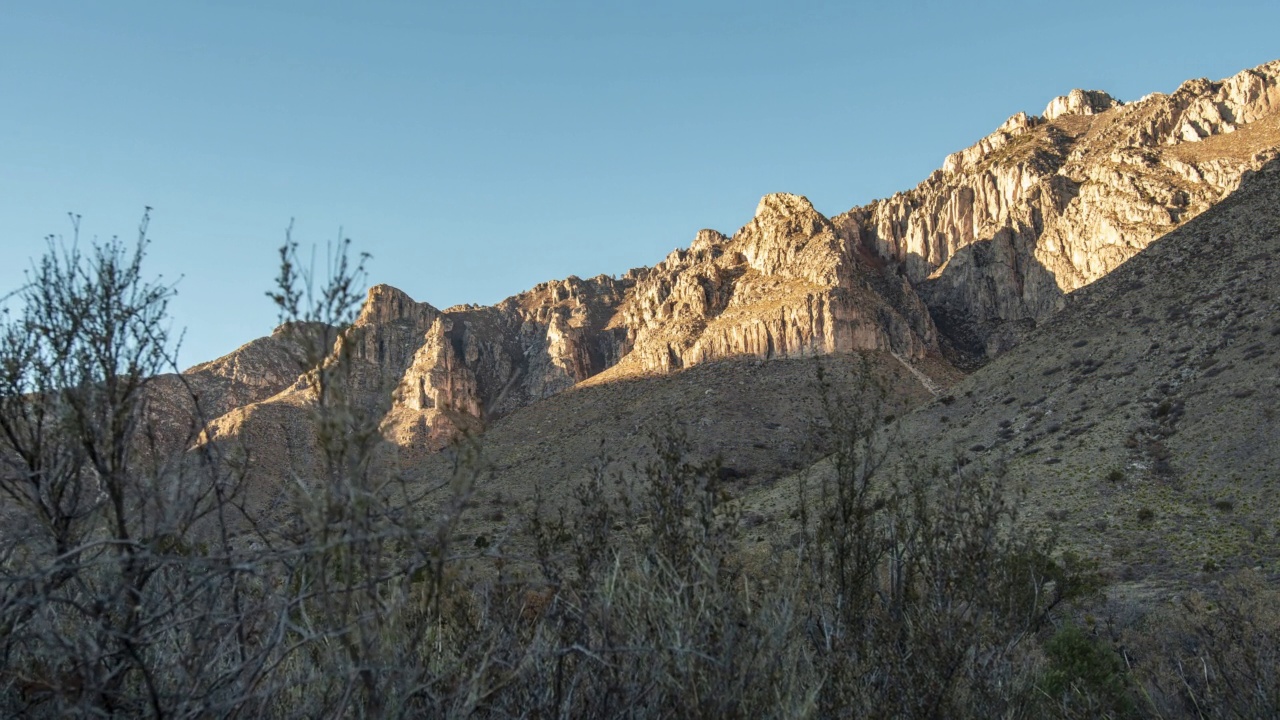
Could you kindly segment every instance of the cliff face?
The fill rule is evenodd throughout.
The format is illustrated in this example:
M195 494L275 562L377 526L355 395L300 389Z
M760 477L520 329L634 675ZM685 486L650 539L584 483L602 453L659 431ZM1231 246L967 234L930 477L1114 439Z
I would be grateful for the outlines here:
M406 451L435 451L462 430L480 429L497 418L591 378L665 372L734 356L787 357L867 350L891 352L908 365L943 352L962 364L979 364L1015 345L1024 334L1063 307L1066 294L1109 273L1157 238L1210 207L1238 186L1242 174L1276 156L1280 141L1280 66L1279 60L1219 82L1188 81L1175 92L1123 104L1102 92L1077 90L1051 101L1042 116L1016 115L973 146L952 155L917 188L828 219L800 195L776 194L763 197L752 220L730 237L709 229L659 263L622 276L547 282L495 305L436 309L387 286L374 286L359 318L341 339L354 357L353 387L362 403L383 417L383 435ZM244 434L254 413L270 418L306 403L306 376L284 388L272 369L257 389L222 393L257 405L233 409L214 425L225 434Z
M988 137L951 157L917 188L835 217L835 226L899 268L924 300L951 346L970 359L991 357L1014 345L1023 333L1062 307L1064 295L1105 275L1159 237L1208 208L1238 186L1242 174L1276 156L1280 138L1280 60L1217 82L1189 80L1171 95L1154 94L1126 106L1098 91L1077 91L1051 101L1043 116L1015 115Z
M462 307L445 310L411 345L412 359L390 394L391 403L383 432L400 446L438 449L462 429L474 429L513 410L563 390L616 364L631 346L625 330L606 327L632 282L602 276L586 280L573 277L543 284L491 307Z
M461 431L477 430L508 413L612 369L617 374L664 372L716 359L745 355L768 358L869 350L893 351L905 359L918 359L937 349L936 332L927 310L906 281L848 240L803 197L776 193L761 200L754 219L731 238L711 230L700 231L689 250L678 250L653 268L634 270L618 280L605 276L549 282L490 307L462 306L440 311L386 285L372 288L359 317L338 341L352 356L351 389L358 404L384 416L382 430L387 439L409 452L439 450ZM276 395L233 410L212 424L212 437L246 437L254 434L255 415L302 432L279 414L287 407L302 408L308 403L310 381L305 374Z
M875 290L878 285L895 282L865 260L829 220L817 212L805 197L776 193L760 200L754 219L731 238L709 230L701 231L688 251L677 250L653 268L638 273L635 288L621 310L618 321L635 341L627 362L645 371L669 371L709 360L751 354L762 358L863 350L891 350L910 357L921 357L935 345L934 329L923 306L913 301L908 288L903 290L904 301L896 304Z

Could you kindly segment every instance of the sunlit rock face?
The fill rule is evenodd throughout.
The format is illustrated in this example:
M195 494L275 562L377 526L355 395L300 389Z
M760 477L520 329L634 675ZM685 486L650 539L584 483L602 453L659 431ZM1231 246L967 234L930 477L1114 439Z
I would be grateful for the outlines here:
M665 371L728 356L788 357L858 350L892 350L911 357L921 356L935 345L933 326L923 306L906 290L896 305L876 290L883 273L865 262L857 248L803 197L782 193L765 196L759 203L754 219L730 238L709 230L701 231L689 249L674 251L667 259L638 276L635 288L621 310L622 322L635 340L629 361L648 371Z
M1017 344L1025 334L1065 305L1067 294L1104 276L1155 240L1210 207L1239 185L1242 175L1276 156L1280 141L1279 60L1219 82L1189 80L1170 95L1155 94L1126 105L1102 92L1075 90L1050 102L1041 117L1019 112L973 146L946 157L941 168L912 190L827 218L801 195L778 193L762 197L751 220L731 236L707 229L655 265L612 277L550 281L491 306L462 306L440 310L387 286L374 286L357 321L337 341L354 358L350 388L364 407L383 416L383 436L405 450L435 451L464 431L479 430L514 410L588 380L673 371L709 361L739 356L796 357L863 350L892 352L907 363L943 355L960 365L977 365ZM247 427L255 414L278 421L279 412L232 407L238 403L304 407L308 383L305 375L289 383L271 359L254 356L264 381L225 382L223 431ZM204 371L235 375L235 361L218 361Z
M1068 95L1056 97L1049 103L1042 115L1042 120L1051 121L1067 115L1094 115L1124 104L1104 92L1073 89Z
M699 231L689 249L676 251L654 267L634 270L622 277L576 278L544 283L492 306L460 306L441 311L386 285L373 287L357 320L337 341L334 353L345 350L353 367L345 386L359 406L383 414L382 435L400 447L426 451L439 450L464 431L475 431L512 411L612 369L619 374L671 371L711 360L736 356L793 357L859 350L887 350L911 360L937 350L936 332L927 310L907 282L842 234L802 196L775 193L761 200L754 219L730 238L712 230ZM305 374L265 404L305 406L312 382ZM256 412L236 410L213 425L223 431L246 432L246 421Z
M475 430L517 408L570 387L617 363L630 347L625 330L607 327L631 282L602 276L585 280L576 277L545 283L491 307L465 306L444 310L411 346L412 358L390 395L391 405L384 423L384 434L400 445L437 449L448 443L460 430Z
M881 257L897 265L922 297L947 341L975 360L990 357L1010 347L1023 334L1063 306L1064 295L1105 275L1156 239L1208 208L1238 186L1242 175L1274 157L1280 144L1277 110L1280 105L1280 60L1221 81L1189 80L1171 95L1156 94L1126 105L1101 92L1077 90L1053 100L1040 118L1018 113L988 137L946 159L942 168L914 189L837 216L833 223L847 237L857 237Z

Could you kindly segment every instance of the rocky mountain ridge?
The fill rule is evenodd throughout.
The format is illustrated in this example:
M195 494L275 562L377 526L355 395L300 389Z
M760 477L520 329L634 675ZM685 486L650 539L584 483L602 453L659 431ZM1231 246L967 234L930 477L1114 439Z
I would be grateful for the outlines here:
M948 156L941 168L912 190L827 218L800 195L776 194L763 197L753 219L731 237L709 229L653 267L633 270L623 276L551 281L489 307L465 306L439 310L386 285L372 288L360 316L340 341L355 343L357 389L370 406L385 414L384 436L405 451L433 451L461 430L479 428L524 406L585 381L603 382L643 373L666 373L713 360L743 356L774 358L871 350L890 352L909 365L944 355L961 366L976 366L1016 345L1024 335L1064 306L1066 294L1104 276L1159 237L1204 211L1238 186L1241 176L1277 155L1280 139L1280 60L1221 81L1189 80L1170 95L1155 94L1126 105L1097 91L1076 91L1051 101L1041 117L1019 113L970 148ZM297 381L240 406L241 394L221 405L235 405L213 424L214 436L244 436L261 416L276 418L306 404L306 382ZM218 366L235 379L236 363L224 360Z
M1126 105L1103 93L1079 91L1051 100L1043 116L1014 115L993 133L968 149L948 156L942 167L914 189L835 217L834 222L846 236L871 248L905 276L929 308L943 334L964 360L991 358L1015 344L1020 336L1062 307L1064 295L1102 277L1162 235L1208 208L1238 186L1241 175L1275 157L1280 143L1280 61L1274 61L1218 82L1191 79L1170 95L1154 94Z

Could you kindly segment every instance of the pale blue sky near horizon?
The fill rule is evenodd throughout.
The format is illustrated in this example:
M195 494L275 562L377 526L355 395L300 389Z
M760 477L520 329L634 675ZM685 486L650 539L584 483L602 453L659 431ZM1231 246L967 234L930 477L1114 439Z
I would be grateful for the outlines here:
M782 191L804 194L829 216L916 185L953 152L971 144L1016 112L1040 113L1051 98L1077 87L1105 90L1124 100L1173 89L1188 77L1219 79L1279 57L1280 2L1098 2L1055 3L613 2L447 2L227 0L12 1L0 13L0 295L15 287L49 234L69 234L68 210L83 215L83 236L132 238L144 206L153 206L148 269L179 285L172 307L175 328L186 328L183 366L218 356L272 330L277 315L265 295L276 272L276 252L292 217L296 241L323 245L343 233L371 255L370 283L388 283L438 307L469 302L490 304L548 279L615 273L656 262L707 226L730 234L749 220L761 195Z

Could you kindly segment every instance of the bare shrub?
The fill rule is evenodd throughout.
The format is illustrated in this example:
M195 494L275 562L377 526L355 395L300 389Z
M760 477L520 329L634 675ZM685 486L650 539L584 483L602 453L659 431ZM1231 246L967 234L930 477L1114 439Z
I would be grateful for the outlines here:
M317 277L297 263L296 244L283 249L280 289L273 295L286 321L316 321L303 355L319 463L295 480L289 524L261 527L240 501L248 465L231 461L220 444L200 435L205 422L196 395L176 376L164 311L173 289L143 278L147 216L132 249L117 240L93 244L88 254L54 241L16 297L22 307L5 317L0 347L0 452L5 541L0 559L0 705L6 713L37 716L386 715L428 706L446 672L424 655L443 646L452 533L474 476L460 465L433 519L408 510L416 504L411 491L375 464L378 414L352 401L349 336L363 267L348 263L345 243L330 258L330 277Z
M1244 570L1230 576L1215 588L1186 596L1176 606L1154 613L1126 633L1124 643L1153 711L1164 717L1280 717L1280 610L1280 592L1253 571Z
M1032 678L1026 669L1038 633L1058 605L1096 589L1096 578L1072 556L1054 557L1052 540L1021 526L1001 468L957 461L950 468L886 467L893 439L876 434L864 417L874 412L883 392L865 381L847 397L831 398L840 431L833 472L818 479L817 502L809 509L801 498L804 540L798 554L805 567L794 581L805 585L807 624L825 678L818 706L824 716L880 717L995 716L1021 713L1031 704Z

